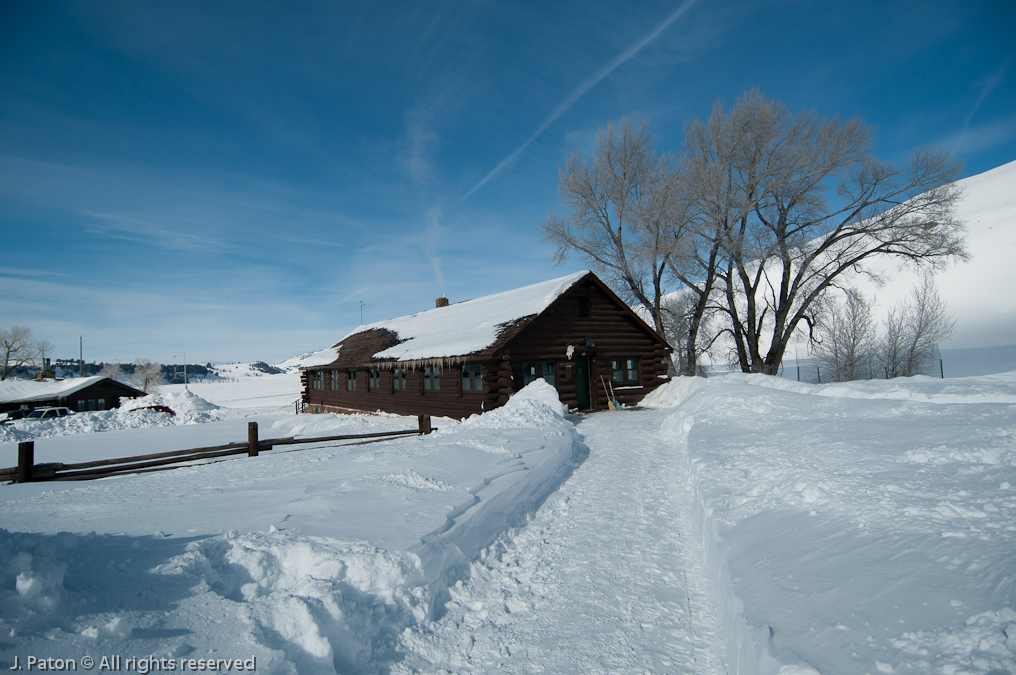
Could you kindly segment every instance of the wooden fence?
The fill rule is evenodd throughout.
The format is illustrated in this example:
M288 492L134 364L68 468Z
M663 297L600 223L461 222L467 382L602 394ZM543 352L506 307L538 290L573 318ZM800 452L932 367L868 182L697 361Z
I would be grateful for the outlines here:
M259 440L257 422L248 422L248 437L246 442L236 442L223 445L71 464L57 463L34 464L34 441L21 442L18 446L18 466L0 469L0 482L25 482L67 480L91 480L120 474L148 472L180 468L207 460L240 455L254 457L277 446L343 441L355 441L368 442L409 435L423 435L433 432L430 415L418 415L418 429L358 434L351 434L297 439L292 437Z

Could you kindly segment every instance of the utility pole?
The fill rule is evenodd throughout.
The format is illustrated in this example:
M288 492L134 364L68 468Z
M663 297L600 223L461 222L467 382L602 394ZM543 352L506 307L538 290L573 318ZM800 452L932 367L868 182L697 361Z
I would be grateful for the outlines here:
M185 391L189 391L188 386L186 355L185 350L182 355L183 363L183 373L184 377ZM174 360L180 356L174 354ZM174 380L176 375L176 369L174 369Z
M83 377L83 336L79 336L79 377Z

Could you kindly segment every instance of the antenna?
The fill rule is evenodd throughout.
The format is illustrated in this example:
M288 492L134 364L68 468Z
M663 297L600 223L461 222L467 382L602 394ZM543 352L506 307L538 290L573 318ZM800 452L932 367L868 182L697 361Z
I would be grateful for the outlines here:
M359 301L360 305L360 325L364 324L363 323L363 308L365 304L364 301L361 300Z

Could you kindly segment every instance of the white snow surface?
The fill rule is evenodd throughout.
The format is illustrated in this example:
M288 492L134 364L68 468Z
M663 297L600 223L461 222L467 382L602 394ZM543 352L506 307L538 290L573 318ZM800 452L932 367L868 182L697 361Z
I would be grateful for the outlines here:
M944 380L923 377L821 386L753 375L673 380L644 400L644 409L566 417L550 386L539 379L500 409L462 421L438 420L435 434L357 446L328 442L183 469L83 483L35 483L0 486L0 668L34 657L81 657L257 658L257 671L267 673L836 673L1016 673L1016 373ZM165 392L160 400L199 421L40 437L37 461L64 461L243 440L247 421L258 420L262 436L315 436L414 426L415 420L376 416L293 415L290 407L228 408L221 399L255 400L240 391L252 383L211 385L219 399ZM13 461L17 445L5 440L0 451Z
M969 261L955 263L935 275L938 290L957 323L957 330L945 346L976 347L1012 344L1016 331L1016 294L1008 292L1016 283L1012 261L1016 255L1016 229L1012 226L1016 218L1016 160L988 171L956 182L964 192L957 206L957 217L967 223L966 247L969 255ZM881 258L870 264L871 269L884 277L885 283L879 286L862 276L851 281L870 298L875 298L880 313L907 297L920 282L921 272L908 266L901 266L895 259Z
M0 487L0 663L10 666L33 655L71 659L99 653L141 657L257 658L259 673L380 672L400 657L395 645L401 629L442 613L448 586L463 577L471 561L508 529L521 526L570 473L584 451L559 404L546 406L548 384L541 382L515 396L498 414L492 428L438 420L435 434L357 445L328 442L306 446L284 446L259 456L175 470L79 483L32 483ZM248 420L259 421L262 438L293 436L309 437L415 427L416 421L389 417L305 415L266 409L213 421L41 438L36 447L37 461L75 461L243 440ZM161 398L165 403L195 403L194 412L203 405L192 395ZM4 457L16 458L16 444L3 443Z
M45 400L70 395L105 378L94 376L85 378L73 378L62 380L47 380L39 381L33 380L11 379L0 381L0 402Z
M482 350L495 342L499 326L524 317L538 314L589 272L584 271L515 289L420 312L407 316L360 326L347 336L371 329L385 329L396 333L401 340L400 344L374 354L375 358L405 360L436 358L464 355Z

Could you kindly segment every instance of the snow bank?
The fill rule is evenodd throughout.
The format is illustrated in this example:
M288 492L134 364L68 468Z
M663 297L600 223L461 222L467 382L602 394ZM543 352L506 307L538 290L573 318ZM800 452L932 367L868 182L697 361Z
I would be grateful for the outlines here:
M665 408L677 406L686 399L706 382L706 378L694 377L675 377L651 392L638 404L644 407L655 408Z
M358 672L370 665L395 660L395 639L404 628L425 618L430 601L421 577L419 560L411 554L385 551L364 542L345 542L319 537L294 535L274 529L267 533L228 533L224 536L192 543L186 553L154 569L157 574L182 575L199 588L206 588L228 604L239 605L254 630L268 638L268 646L285 654L285 661L295 666L296 672Z
M479 415L474 415L463 421L462 425L467 428L488 429L500 429L522 427L531 427L535 428L551 425L559 425L567 411L560 400L556 389L544 380L540 379L534 381L512 396L506 405Z
M0 427L0 443L13 443L36 439L133 429L139 429L201 423L232 418L243 415L242 412L224 409L188 391L154 394L136 399L123 399L119 408L105 411L81 412L58 418L43 420L19 420L8 426ZM149 409L153 406L167 406L175 412L175 416Z
M990 402L1007 397L1016 377L974 378L945 385L929 377L820 387L756 376L711 378L671 414L661 431L685 450L701 533L727 639L730 673L909 672L978 673L1011 672L1016 664L1016 482L1016 410L1012 404Z
M474 560L506 530L522 525L572 472L585 455L574 428L564 417L566 410L560 402L555 389L543 380L537 380L517 392L506 405L482 415L474 415L456 427L440 433L444 442L454 442L460 438L468 442L475 438L476 430L493 431L501 446L518 449L499 462L500 470L471 490L472 499L452 510L444 527L425 536L413 550L420 556L425 576L442 604L435 606L434 619L443 614L443 602L448 599L448 588L468 575L468 564Z
M0 530L0 633L18 638L0 642L0 668L33 654L70 659L97 653L175 658L257 658L258 673L387 672L400 657L396 641L405 628L442 613L452 585L468 576L470 562L508 530L524 523L582 459L584 447L542 380L513 397L506 406L460 425L448 423L431 435L358 445L323 442L320 447L266 452L260 456L169 471L75 484L32 483L0 487L0 526L21 532ZM107 456L110 446L142 438L146 446L174 445L188 447L218 439L212 431L230 422L113 431L99 440L86 434L75 438L82 456ZM377 431L406 420L334 415L301 415L276 419L264 436L333 434L352 430ZM194 398L162 398L185 409L189 399L196 415L202 404Z

